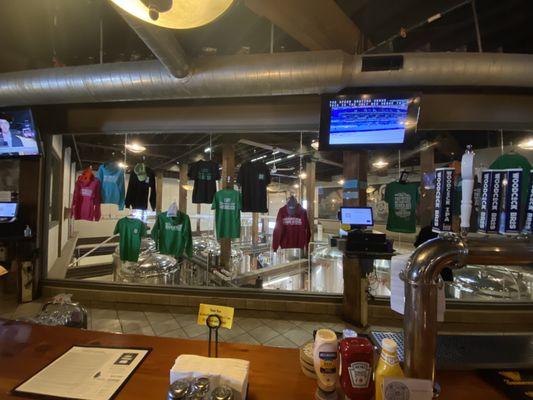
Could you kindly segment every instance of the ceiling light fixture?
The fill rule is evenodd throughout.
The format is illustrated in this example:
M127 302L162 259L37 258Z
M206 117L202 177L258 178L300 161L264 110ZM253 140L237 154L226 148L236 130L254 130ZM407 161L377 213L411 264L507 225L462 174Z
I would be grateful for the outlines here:
M211 147L207 147L204 149L204 153L209 153L213 150L212 149Z
M294 183L293 188L298 189L299 188L299 184L295 184Z
M264 156L257 157L251 160L251 162L253 162L258 161L267 157L266 155L262 155Z
M187 0L110 0L116 5L130 14L146 22L162 27L173 29L189 29L199 27L207 24L213 21L227 11L232 4L234 0L197 0L193 1Z
M390 164L386 161L382 160L378 160L372 164L374 168L381 169L389 165Z
M289 155L285 158L288 159L292 158L296 156L296 154L293 154Z
M128 168L128 165L121 161L119 162L118 163L118 167L124 169Z
M531 137L529 138L524 140L517 145L522 149L527 150L533 150L533 137Z
M272 155L275 155L281 152L278 150L276 150L272 152Z
M319 148L319 144L318 140L313 140L311 143L311 147L316 150L320 149Z
M344 179L340 179L338 182L338 184L343 185L344 185L345 181Z
M276 159L269 161L264 164L269 165L275 163L276 161L280 161L278 160L274 160Z
M189 184L182 184L181 187L187 191L189 191L193 190L193 186Z
M306 172L302 171L299 175L299 178L302 179L306 179L307 177L307 176Z
M133 142L134 143L127 144L125 145L126 149L134 153L141 153L145 151L146 149L147 148L137 143Z

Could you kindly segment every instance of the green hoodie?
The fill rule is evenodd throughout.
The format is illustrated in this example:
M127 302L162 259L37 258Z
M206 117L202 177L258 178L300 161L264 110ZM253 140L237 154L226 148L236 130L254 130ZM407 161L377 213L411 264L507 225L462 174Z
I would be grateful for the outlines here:
M187 214L178 211L176 217L171 217L167 216L167 212L163 212L157 215L155 224L151 232L151 236L154 240L160 253L180 257L185 253L189 258L192 257L192 240L190 220Z

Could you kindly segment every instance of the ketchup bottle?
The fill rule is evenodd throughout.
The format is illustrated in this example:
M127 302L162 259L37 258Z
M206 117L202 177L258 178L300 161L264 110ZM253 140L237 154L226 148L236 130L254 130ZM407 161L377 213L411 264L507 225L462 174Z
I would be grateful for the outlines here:
M339 346L340 368L339 367L340 384L347 398L351 400L371 400L374 395L373 369L374 359L374 350L372 345L368 339L357 337L349 337L341 340Z

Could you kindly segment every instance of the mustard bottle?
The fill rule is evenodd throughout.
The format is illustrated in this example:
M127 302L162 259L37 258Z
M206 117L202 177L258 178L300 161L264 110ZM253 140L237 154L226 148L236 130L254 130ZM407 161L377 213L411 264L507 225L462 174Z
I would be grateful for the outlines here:
M382 350L375 373L375 400L383 400L383 385L385 377L403 377L404 375L399 363L399 360L397 354L397 345L395 341L391 339L386 338L382 340Z

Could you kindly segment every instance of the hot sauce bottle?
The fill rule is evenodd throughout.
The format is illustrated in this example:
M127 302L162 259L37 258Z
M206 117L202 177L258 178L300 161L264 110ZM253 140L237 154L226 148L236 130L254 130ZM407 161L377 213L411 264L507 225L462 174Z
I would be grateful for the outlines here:
M339 368L340 384L347 398L351 400L371 400L374 395L373 369L374 359L374 350L372 345L368 339L359 337L349 337L341 340L339 344L340 370Z

